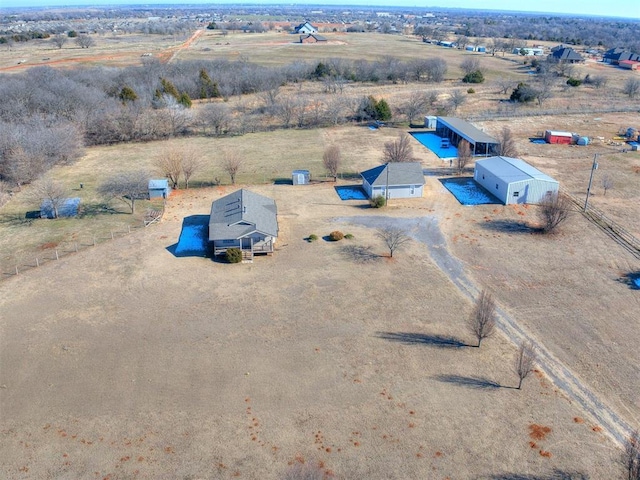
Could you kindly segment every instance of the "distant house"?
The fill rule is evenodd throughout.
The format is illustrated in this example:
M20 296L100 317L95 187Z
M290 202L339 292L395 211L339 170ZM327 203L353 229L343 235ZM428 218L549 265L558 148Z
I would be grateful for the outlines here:
M212 202L209 224L209 245L214 255L224 253L229 247L241 248L244 258L252 259L254 254L272 254L278 233L277 208L274 200L245 189L241 189Z
M527 56L540 56L544 54L544 49L540 47L523 47L521 48L515 48L512 50L512 54Z
M313 34L318 32L317 28L312 25L308 22L305 22L295 27L294 32L296 34L304 35Z
M318 34L309 34L307 35L301 35L300 38L300 43L311 43L326 42L327 40L326 38Z
M584 62L584 58L578 53L570 47L562 47L560 48L552 49L551 58L557 61L562 61L566 63L579 63Z
M381 195L386 198L418 198L422 197L425 182L422 168L420 162L395 162L384 164L362 172L361 173L363 180L363 188L369 197L372 198Z
M163 198L164 199L168 198L171 190L168 179L150 179L148 185L149 199Z
M640 61L640 55L633 53L622 48L612 48L604 53L603 58L603 62L614 65L618 65L624 61Z
M536 169L522 160L514 158L495 156L475 162L474 180L505 204L536 204L540 203L550 196L557 194L559 187L559 182Z

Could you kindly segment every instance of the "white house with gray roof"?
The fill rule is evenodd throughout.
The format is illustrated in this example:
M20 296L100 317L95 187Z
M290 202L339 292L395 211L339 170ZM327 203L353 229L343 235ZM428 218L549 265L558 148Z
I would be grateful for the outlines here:
M498 156L476 161L474 173L474 180L505 204L539 204L547 198L558 193L559 189L559 182L520 159Z
M226 252L228 248L236 247L242 250L245 258L253 258L253 254L273 254L276 239L278 235L277 208L274 200L245 189L241 189L212 202L209 224L209 243L214 255Z
M362 172L361 173L363 180L363 188L370 199L380 195L388 199L399 198L422 198L425 181L421 164L418 162L394 162L384 164Z

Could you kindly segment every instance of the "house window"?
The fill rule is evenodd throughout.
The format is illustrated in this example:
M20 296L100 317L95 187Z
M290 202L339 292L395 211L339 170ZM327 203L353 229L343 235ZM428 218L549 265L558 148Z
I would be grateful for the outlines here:
M415 186L411 185L410 188L410 194L413 195L415 194Z
M519 197L519 191L515 191L514 193L513 191L513 197Z
M499 184L496 184L496 189L499 189Z
M483 181L485 179L485 175L483 173L482 177Z

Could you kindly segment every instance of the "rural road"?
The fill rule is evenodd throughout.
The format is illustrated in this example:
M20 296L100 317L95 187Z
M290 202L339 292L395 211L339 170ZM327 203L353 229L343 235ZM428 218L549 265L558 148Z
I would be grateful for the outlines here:
M602 401L594 391L580 380L572 371L555 357L540 341L518 324L517 320L502 309L498 307L497 311L499 316L497 324L505 336L517 345L524 341L530 342L535 346L538 359L538 366L567 397L581 406L603 429L616 443L622 446L633 430L631 426L612 409ZM477 297L479 290L466 274L463 263L449 251L445 238L438 225L437 217L429 216L414 218L395 218L379 216L373 217L363 216L337 218L337 221L359 225L371 228L378 228L389 225L402 228L414 239L426 245L433 261L448 277L460 291L464 295L473 300Z

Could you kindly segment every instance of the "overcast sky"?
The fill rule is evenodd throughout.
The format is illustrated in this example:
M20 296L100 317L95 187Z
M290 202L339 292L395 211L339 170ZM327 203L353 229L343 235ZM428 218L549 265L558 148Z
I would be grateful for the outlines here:
M191 0L184 2L173 0L152 0L148 2L137 0L0 0L0 7L35 6L56 6L144 4L148 5L159 4L207 4L211 5L240 3L245 4L279 4L312 5L378 6L382 7L390 5L399 6L422 7L427 8L431 6L463 8L528 11L562 13L572 14L640 18L640 0L630 0L614 2L609 2L601 0L538 0L532 1L496 0L427 0L423 2L411 0L301 0L288 2L273 0L206 0Z

